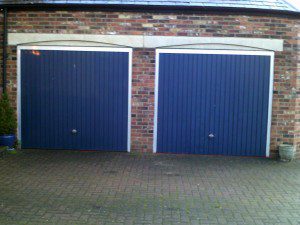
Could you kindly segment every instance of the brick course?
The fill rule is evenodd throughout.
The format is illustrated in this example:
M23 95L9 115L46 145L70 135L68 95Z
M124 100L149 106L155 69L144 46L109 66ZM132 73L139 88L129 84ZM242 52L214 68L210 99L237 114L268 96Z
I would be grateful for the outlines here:
M96 34L151 35L178 36L223 37L275 38L284 40L284 51L275 53L274 91L271 136L271 156L276 156L279 143L289 143L297 146L298 156L300 156L300 75L300 34L299 19L291 16L286 16L247 14L238 14L234 13L228 14L198 13L187 14L180 13L126 12L78 11L43 11L34 10L30 11L8 11L8 26L9 32L40 33ZM132 151L152 152L153 137L155 61L154 49L134 49L133 56L132 107ZM16 46L10 46L8 50L9 55L8 62L8 89L11 98L16 103Z

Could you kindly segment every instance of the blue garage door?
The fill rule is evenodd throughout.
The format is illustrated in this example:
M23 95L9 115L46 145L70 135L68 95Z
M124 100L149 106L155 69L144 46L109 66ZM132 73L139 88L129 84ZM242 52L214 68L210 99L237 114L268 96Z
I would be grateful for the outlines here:
M129 52L124 51L91 51L65 50L21 50L21 139L23 148L64 149L127 151L128 139L128 108Z
M270 72L271 55L239 55L222 53L218 54L203 53L199 54L177 53L159 53L159 72L156 152L208 154L248 156L266 156L268 127L268 120Z

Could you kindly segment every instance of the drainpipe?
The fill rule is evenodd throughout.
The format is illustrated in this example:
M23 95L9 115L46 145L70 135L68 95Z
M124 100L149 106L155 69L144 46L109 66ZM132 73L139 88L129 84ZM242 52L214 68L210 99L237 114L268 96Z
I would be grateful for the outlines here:
M3 11L3 41L2 45L3 49L3 53L2 57L3 61L2 64L3 62L2 80L2 89L4 94L6 91L6 86L7 82L6 75L7 69L6 71L7 65L7 8L4 8Z

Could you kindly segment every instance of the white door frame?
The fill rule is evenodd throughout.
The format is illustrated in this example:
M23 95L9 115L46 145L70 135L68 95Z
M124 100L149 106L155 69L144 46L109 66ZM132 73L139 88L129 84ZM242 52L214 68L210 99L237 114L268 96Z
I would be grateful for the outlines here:
M128 111L127 146L127 152L130 152L131 140L131 98L132 92L131 94L132 86L132 48L122 48L100 47L78 47L58 46L18 46L17 49L17 113L18 129L17 127L18 135L18 139L22 144L21 139L22 136L21 131L21 90L21 50L49 50L72 51L90 51L99 52L127 52L129 56L128 63Z
M157 151L157 132L158 124L157 118L158 114L158 110L159 80L159 57L160 53L187 54L216 54L223 55L221 54L232 55L251 55L266 56L270 56L270 75L269 92L268 115L267 129L266 152L266 157L270 157L270 143L272 111L273 93L274 71L274 52L270 51L251 51L229 50L205 50L183 49L156 49L156 56L155 63L156 61L155 78L155 97L154 118L154 122L153 145L153 152L156 153Z

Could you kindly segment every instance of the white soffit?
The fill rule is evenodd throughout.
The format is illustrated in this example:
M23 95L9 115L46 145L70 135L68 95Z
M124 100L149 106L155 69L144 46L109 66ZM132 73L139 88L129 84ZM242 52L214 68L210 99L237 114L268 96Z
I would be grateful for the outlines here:
M283 40L277 39L251 38L220 37L200 37L156 36L130 35L97 35L75 34L69 34L27 33L8 33L8 45L34 45L32 44L40 45L60 45L83 46L108 46L110 45L123 47L142 48L171 48L175 47L177 48L206 49L210 48L215 49L242 49L246 50L250 49L279 51L283 51Z

